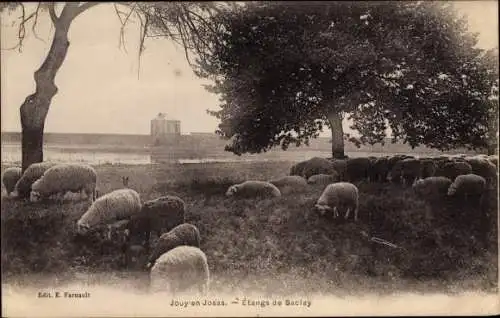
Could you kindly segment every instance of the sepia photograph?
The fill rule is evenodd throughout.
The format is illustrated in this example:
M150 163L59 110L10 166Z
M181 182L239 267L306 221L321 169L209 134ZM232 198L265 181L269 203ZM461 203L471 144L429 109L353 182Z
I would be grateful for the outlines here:
M1 144L1 317L195 317L500 315L498 234L499 47L498 0L474 1L326 1L0 2Z

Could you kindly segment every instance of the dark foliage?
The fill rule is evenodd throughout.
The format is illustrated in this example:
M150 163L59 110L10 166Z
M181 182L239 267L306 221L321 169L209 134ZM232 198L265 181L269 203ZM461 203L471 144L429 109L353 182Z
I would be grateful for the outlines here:
M249 3L238 10L219 11L218 23L223 26L219 35L207 40L214 42L210 53L197 61L197 75L216 80L208 89L221 95L220 110L208 112L221 120L217 133L231 140L225 149L236 154L261 152L277 146L287 149L290 144L301 145L316 137L325 126L331 127L331 114L346 114L353 122L352 128L361 133L359 140L351 138L356 143L381 143L386 136L386 129L391 128L394 141L401 140L412 146L424 145L443 150L459 147L483 148L492 142L486 137L496 131L489 122L496 109L488 98L498 78L498 65L491 56L476 48L476 35L467 32L466 19L458 17L450 4L443 2L376 1L364 2L267 2ZM333 131L334 135L343 132Z

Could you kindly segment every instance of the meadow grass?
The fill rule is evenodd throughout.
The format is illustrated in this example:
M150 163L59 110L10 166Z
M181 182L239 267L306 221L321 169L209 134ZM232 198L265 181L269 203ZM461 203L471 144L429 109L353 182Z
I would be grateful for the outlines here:
M465 289L496 290L498 261L497 238L497 188L489 190L481 206L447 200L430 203L416 197L411 188L398 185L361 182L356 183L360 191L360 221L356 223L332 221L318 218L311 210L324 187L312 185L306 192L284 194L281 198L237 200L223 196L229 186L249 179L268 180L288 174L292 162L266 162L262 163L222 163L159 165L95 165L98 175L98 188L101 194L123 187L121 176L129 176L129 187L138 191L144 201L168 194L180 196L187 204L186 221L197 226L202 236L201 249L206 253L211 273L211 290L228 293L248 290L268 294L325 293L341 294L368 291L391 293L403 290L451 292ZM2 250L2 272L4 280L12 284L29 285L48 280L52 282L81 280L89 284L107 282L140 289L145 287L146 273L134 266L126 267L121 262L121 250L111 242L96 240L81 243L75 235L75 223L88 207L90 202L31 203L3 197L1 210ZM362 231L395 244L391 247L373 242L361 235ZM138 264L145 261L144 257L137 260Z

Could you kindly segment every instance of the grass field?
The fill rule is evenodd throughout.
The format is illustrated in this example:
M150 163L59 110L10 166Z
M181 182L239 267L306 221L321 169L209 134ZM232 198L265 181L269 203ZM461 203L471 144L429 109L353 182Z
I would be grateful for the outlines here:
M97 165L99 192L105 193L122 187L121 176L130 176L129 186L139 192L144 201L167 194L180 196L187 204L187 222L197 225L202 235L202 249L207 255L211 272L211 290L215 292L254 291L266 294L322 293L327 294L348 294L360 291L386 293L407 290L426 293L432 291L451 292L475 289L486 291L497 290L498 251L497 246L497 188L488 191L482 206L472 206L463 202L446 201L430 203L417 198L410 188L388 184L357 183L360 191L360 219L358 223L336 223L318 218L314 213L305 219L322 191L322 186L312 186L305 194L284 194L281 198L260 200L234 200L223 196L229 185L248 179L270 179L288 174L291 162L267 162L263 163L244 163L164 165ZM110 242L95 242L86 245L74 239L74 223L88 208L89 202L74 202L34 204L12 200L3 196L1 209L2 235L2 268L4 283L25 285L46 284L48 280L52 285L70 281L128 286L140 290L144 288L147 274L134 267L125 269L120 262L120 250ZM397 249L372 242L361 235L361 230L396 244Z

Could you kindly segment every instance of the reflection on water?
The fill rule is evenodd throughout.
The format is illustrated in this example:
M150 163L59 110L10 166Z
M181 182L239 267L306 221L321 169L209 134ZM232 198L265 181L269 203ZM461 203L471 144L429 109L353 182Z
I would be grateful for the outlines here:
M152 164L165 162L192 163L231 162L279 161L298 161L308 159L315 156L324 157L331 157L330 151L311 150L297 151L272 151L260 154L250 154L238 156L222 151L210 153L203 153L203 157L197 157L191 154L188 155L180 153L176 154L166 151L159 152L141 148L136 151L129 149L125 151L122 149L113 149L102 147L80 147L73 145L46 145L44 149L44 160L55 162L81 162L91 164ZM1 161L4 163L21 163L21 148L19 144L9 144L3 143L1 146ZM373 156L379 156L388 155L388 153L349 152L348 157Z

